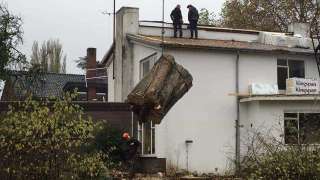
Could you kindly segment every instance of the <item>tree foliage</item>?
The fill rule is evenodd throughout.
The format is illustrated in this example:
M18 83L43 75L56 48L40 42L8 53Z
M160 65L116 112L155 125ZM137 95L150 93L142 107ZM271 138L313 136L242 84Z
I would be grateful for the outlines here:
M257 131L253 133L248 144L244 144L249 148L247 152L243 158L241 165L241 174L244 179L278 179L282 180L293 179L319 179L320 175L320 148L318 145L306 144L285 144L281 138L273 136L272 133L262 133Z
M91 119L86 117L79 106L72 104L72 99L76 96L67 94L64 99L56 101L50 105L44 102L33 101L31 98L20 104L16 104L11 106L9 111L0 118L0 154L1 158L0 163L0 176L15 179L85 179L105 176L106 168L103 161L106 157L99 150L88 150L94 139L94 135L93 131L95 126Z
M78 57L80 58L74 61L77 63L77 67L83 70L87 69L86 68L88 59L87 56L83 56L85 57Z
M8 69L20 63L25 63L26 61L25 56L16 48L23 43L22 38L22 22L21 18L15 15L12 15L4 4L0 4L0 79L6 79L6 77Z
M205 8L202 8L200 11L199 16L199 20L198 24L203 25L216 25L214 26L218 25L218 21L216 20L216 16L213 12L209 12L209 10Z
M316 0L285 0L281 1L275 0L229 0L224 3L222 10L222 26L233 28L252 29L270 31L279 31L283 32L287 31L288 25L293 22L299 22L308 23L312 24L314 30L316 28L319 22L319 7L317 4Z
M43 42L41 47L39 47L39 43L35 40L32 47L31 64L33 66L39 66L42 70L44 72L65 73L66 73L66 55L63 54L62 45L59 41L58 39L54 40L50 40L46 41Z

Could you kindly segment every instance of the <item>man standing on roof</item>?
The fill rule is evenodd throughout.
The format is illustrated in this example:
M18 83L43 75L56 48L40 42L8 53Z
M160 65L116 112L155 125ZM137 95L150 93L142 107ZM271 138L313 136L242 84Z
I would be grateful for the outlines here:
M181 10L181 6L178 4L172 11L170 15L172 22L173 20L174 34L174 38L178 37L177 36L177 31L179 30L180 35L179 37L181 38L183 36L182 27L183 22Z
M191 34L190 40L191 39L193 38L193 34L195 33L195 37L197 40L198 36L198 32L197 25L199 17L199 15L198 11L194 6L190 5L187 6L187 7L189 10L188 14L188 18L190 26L189 26Z

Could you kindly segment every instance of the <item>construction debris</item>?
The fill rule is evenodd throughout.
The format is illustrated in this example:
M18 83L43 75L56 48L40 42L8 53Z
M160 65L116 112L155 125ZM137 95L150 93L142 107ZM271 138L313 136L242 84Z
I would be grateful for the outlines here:
M140 121L144 122L151 121L156 124L160 124L162 119L178 100L192 87L192 83L193 79L190 73L180 65L176 63L173 56L169 55L163 55L157 62L153 67L151 71L144 77L127 97L127 102L132 105L132 110L140 116Z

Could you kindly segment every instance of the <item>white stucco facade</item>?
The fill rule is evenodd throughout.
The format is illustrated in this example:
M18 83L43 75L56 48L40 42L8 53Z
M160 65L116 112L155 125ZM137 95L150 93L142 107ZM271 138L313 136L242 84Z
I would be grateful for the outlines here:
M248 93L248 86L253 83L277 84L277 59L291 59L304 61L305 78L319 78L317 67L312 55L297 55L277 52L273 53L233 51L206 49L194 49L179 47L181 48L167 48L164 52L174 56L176 61L188 70L193 77L193 86L187 94L179 101L173 107L159 125L155 129L155 157L166 158L168 167L172 166L191 171L223 173L234 168L236 133L237 108L238 104L237 97L229 94L236 93L237 82L239 86L239 93ZM320 112L320 108L310 100L300 100L274 101L254 100L240 103L240 135L244 136L248 130L259 127L265 129L271 129L277 125L283 126L283 113L290 110L300 110L304 111L312 109ZM128 39L126 51L130 51L130 59L125 59L122 63L130 62L122 66L117 59L121 71L125 68L130 69L131 75L116 77L123 82L132 82L132 85L116 85L116 81L112 78L112 74L120 75L124 73L114 68L112 62L108 67L109 101L121 101L128 94L122 94L123 97L115 97L116 91L129 92L135 85L139 83L141 70L140 64L143 59L154 54L159 58L161 54L160 46ZM203 31L198 32L202 38L232 40L251 42L258 40L258 34L254 35L250 32L233 32L229 30L225 32L217 32ZM144 24L135 27L140 34L151 35L160 34L159 28L149 27ZM187 149L186 140L193 140ZM274 134L280 137L282 133ZM168 37L171 31L167 30ZM239 63L237 71L237 59Z

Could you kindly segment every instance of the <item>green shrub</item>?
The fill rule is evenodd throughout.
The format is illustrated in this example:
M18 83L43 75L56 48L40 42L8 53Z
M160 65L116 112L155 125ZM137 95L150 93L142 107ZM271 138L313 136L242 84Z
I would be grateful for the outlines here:
M101 121L99 121L94 131L95 138L94 143L95 141L94 147L92 147L92 149L96 149L104 153L106 160L106 164L108 168L115 169L119 169L121 165L119 148L119 144L120 144L122 140L121 137L121 132L111 127L107 122Z
M305 179L320 179L320 148L315 145L286 145L279 141L274 138L270 139L258 135L258 137L249 149L250 149L246 155L243 159L241 172L243 179L265 179L267 180L272 179L288 180Z
M93 131L95 126L91 119L86 117L81 108L77 105L72 104L73 95L68 94L61 100L56 100L52 105L48 105L48 103L35 101L30 98L20 104L11 106L9 111L5 115L0 118L0 176L4 178L9 177L13 179L84 179L102 177L106 176L107 170L104 164L105 157L103 153L97 150L87 151L82 150L90 146L94 139Z

